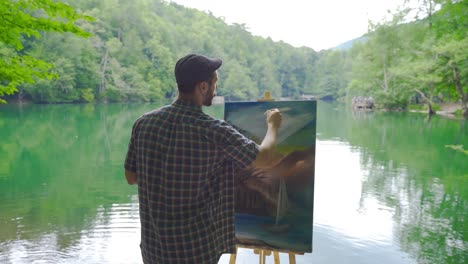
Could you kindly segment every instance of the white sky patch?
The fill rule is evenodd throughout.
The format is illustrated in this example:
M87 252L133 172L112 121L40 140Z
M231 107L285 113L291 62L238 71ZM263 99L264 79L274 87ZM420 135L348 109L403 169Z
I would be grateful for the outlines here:
M387 10L395 10L404 0L286 0L170 0L181 5L205 11L210 11L215 17L223 17L228 24L236 23L245 25L252 34L264 37L270 37L275 41L283 41L296 47L307 46L317 51L334 47L344 42L361 36L368 32L368 20L377 21L392 18Z

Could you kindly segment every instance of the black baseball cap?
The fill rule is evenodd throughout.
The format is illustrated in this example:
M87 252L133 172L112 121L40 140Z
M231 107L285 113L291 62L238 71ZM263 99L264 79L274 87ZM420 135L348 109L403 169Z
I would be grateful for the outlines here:
M199 82L208 80L212 73L216 71L222 64L222 60L215 58L210 58L202 55L196 54L188 54L177 61L175 68L175 75L176 79L179 89L185 90L191 89L195 84Z

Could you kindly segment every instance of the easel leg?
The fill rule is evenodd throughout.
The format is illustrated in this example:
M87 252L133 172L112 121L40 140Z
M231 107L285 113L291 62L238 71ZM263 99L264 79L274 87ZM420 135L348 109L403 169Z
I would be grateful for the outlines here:
M274 260L274 264L280 264L279 253L275 251L274 253L273 251Z
M273 252L274 264L280 264L279 252L261 249L253 249L254 254L258 254L259 256L259 264L265 264L266 262L266 256L270 256L272 251ZM238 250L238 248L236 245L236 250L235 254L231 254L229 264L235 264ZM296 264L296 260L295 255L294 253L288 253L289 259L289 263L292 264Z
M236 260L237 252L238 248L236 246L235 253L233 254L231 254L230 258L230 262L228 263L232 264L235 264Z
M266 260L265 252L264 250L260 250L259 259L259 263L261 264L265 264Z

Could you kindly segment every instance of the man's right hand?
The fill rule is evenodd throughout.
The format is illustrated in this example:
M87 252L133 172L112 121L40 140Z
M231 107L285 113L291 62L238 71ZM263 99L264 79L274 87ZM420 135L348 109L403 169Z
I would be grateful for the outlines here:
M281 124L282 120L281 112L276 108L268 110L265 112L267 125L272 126L275 128L279 128Z
M266 134L262 142L259 147L259 152L253 166L262 166L270 163L275 157L275 148L277 143L277 139L278 129L280 126L282 121L282 117L278 108L268 110L264 113L266 117L267 129Z

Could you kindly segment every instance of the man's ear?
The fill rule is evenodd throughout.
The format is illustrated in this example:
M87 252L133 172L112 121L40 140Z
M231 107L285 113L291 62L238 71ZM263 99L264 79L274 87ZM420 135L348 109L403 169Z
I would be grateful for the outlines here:
M206 94L209 89L209 86L207 82L205 81L203 81L199 83L199 87L202 94Z

